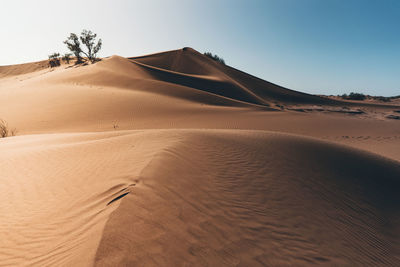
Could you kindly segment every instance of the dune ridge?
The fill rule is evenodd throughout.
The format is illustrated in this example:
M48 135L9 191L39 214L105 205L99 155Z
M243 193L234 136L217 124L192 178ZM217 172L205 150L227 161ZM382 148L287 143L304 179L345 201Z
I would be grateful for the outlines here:
M39 71L45 69L49 67L47 59L42 61L13 65L4 66L0 66L0 78L4 78L5 77L21 75Z
M290 90L218 63L190 48L185 48L141 57L125 58L115 55L92 65L49 68L42 62L0 67L0 117L18 130L18 136L0 139L0 215L0 266L184 266L301 266L318 265L395 266L400 264L400 217L398 188L400 184L400 124L394 120L386 120L374 114L392 112L400 107L342 102ZM360 112L325 112L327 106L335 108L342 105L359 108ZM322 112L311 112L316 107Z

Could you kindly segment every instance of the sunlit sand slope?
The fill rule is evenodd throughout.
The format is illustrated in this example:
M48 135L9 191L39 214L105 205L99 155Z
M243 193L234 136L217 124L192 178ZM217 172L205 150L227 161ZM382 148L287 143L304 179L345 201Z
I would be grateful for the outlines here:
M0 177L1 183L0 266L70 266L95 264L102 266L141 265L234 265L327 264L394 265L398 262L399 206L400 164L372 154L302 137L258 131L204 130L148 130L107 133L42 135L11 138L0 140L1 158Z
M158 153L138 178L140 182L122 201L118 209L111 215L104 232L96 257L96 264L100 266L135 265L143 264L176 266L185 263L192 265L228 266L287 265L395 265L399 263L399 206L400 164L367 153L309 139L263 132L201 131L182 132L181 141Z
M132 132L128 133L116 133L25 136L0 140L1 159L0 172L0 215L0 266L87 266L91 265L106 220L117 204L113 200L126 193L137 183L141 171L150 161L154 154L174 140L174 135L160 135L155 132L149 133Z

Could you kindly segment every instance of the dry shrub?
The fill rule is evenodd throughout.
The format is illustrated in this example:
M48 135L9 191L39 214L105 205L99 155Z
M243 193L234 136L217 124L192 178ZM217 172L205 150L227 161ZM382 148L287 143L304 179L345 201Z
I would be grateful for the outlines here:
M16 130L15 128L10 129L7 122L3 120L0 119L0 138L3 138L11 136L15 136L17 131Z

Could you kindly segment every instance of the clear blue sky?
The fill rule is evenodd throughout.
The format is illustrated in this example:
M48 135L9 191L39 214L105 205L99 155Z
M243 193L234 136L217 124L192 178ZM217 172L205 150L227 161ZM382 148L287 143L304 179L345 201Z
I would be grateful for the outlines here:
M216 53L224 58L227 64L272 82L297 90L319 94L340 94L353 91L376 95L400 95L400 0L390 0L363 1L355 0L267 0L261 1L195 0L148 0L144 1L102 0L69 1L41 0L11 0L1 2L0 15L0 30L1 38L0 65L5 65L46 59L49 54L56 51L67 52L62 42L70 32L80 32L83 28L95 31L103 40L103 47L100 56L107 56L117 54L123 56L134 56L190 46L201 52L208 51Z

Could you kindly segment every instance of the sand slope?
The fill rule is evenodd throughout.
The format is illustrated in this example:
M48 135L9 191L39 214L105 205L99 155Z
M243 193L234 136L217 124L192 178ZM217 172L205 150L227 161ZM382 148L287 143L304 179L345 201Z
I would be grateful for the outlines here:
M395 264L398 260L399 206L400 164L361 151L296 136L256 131L197 130L147 130L102 134L63 134L19 137L1 140L1 150L9 152L2 155L1 178L2 189L1 198L1 265L29 265L52 266L90 265L94 262L102 266L141 265L178 265L185 263L199 265L212 265L319 264ZM24 162L20 169L15 167L19 162Z
M320 104L335 103L335 101L328 99L291 90L263 80L225 65L220 64L208 58L191 48L184 48L181 50L177 50L146 56L131 58L136 64L141 63L141 65L158 78L169 80L174 79L166 74L169 73L176 73L185 74L193 76L200 76L201 78L210 77L226 83L222 85L220 84L215 84L217 94L226 95L232 98L262 105L267 105L272 102L281 101L293 103L309 103ZM212 84L204 84L204 90L209 90L213 88ZM187 80L186 84L194 84L199 87L201 83L195 81L191 82ZM246 97L245 93L251 96ZM174 82L177 82L175 77Z
M400 183L400 123L395 120L387 120L375 115L400 109L396 106L351 104L292 91L215 62L190 48L134 58L109 57L96 64L78 67L65 65L54 69L46 68L45 62L0 67L0 117L18 130L19 136L0 139L0 266L264 266L307 265L395 266L400 264L400 205L398 190ZM339 105L357 106L363 110L364 114L324 111ZM292 105L317 106L322 112L298 112L286 109Z
M91 264L107 218L116 206L108 204L120 195L129 192L129 188L135 185L142 168L148 164L153 154L166 145L171 137L158 137L158 133L153 133L157 138L146 138L152 135L138 132L128 134L124 133L49 135L8 138L0 141L2 163L0 172L2 204L0 210L2 217L0 224L0 266L86 266Z
M301 265L320 264L337 265L349 264L358 265L396 265L398 245L399 196L396 189L400 184L400 166L392 162L358 151L298 137L259 132L205 131L185 131L183 140L174 146L160 152L143 171L139 179L143 181L122 202L119 208L110 216L95 261L101 266L140 265L145 262L155 266L164 264L174 266L182 264L226 266L284 265L288 264ZM358 166L366 166L361 172Z

